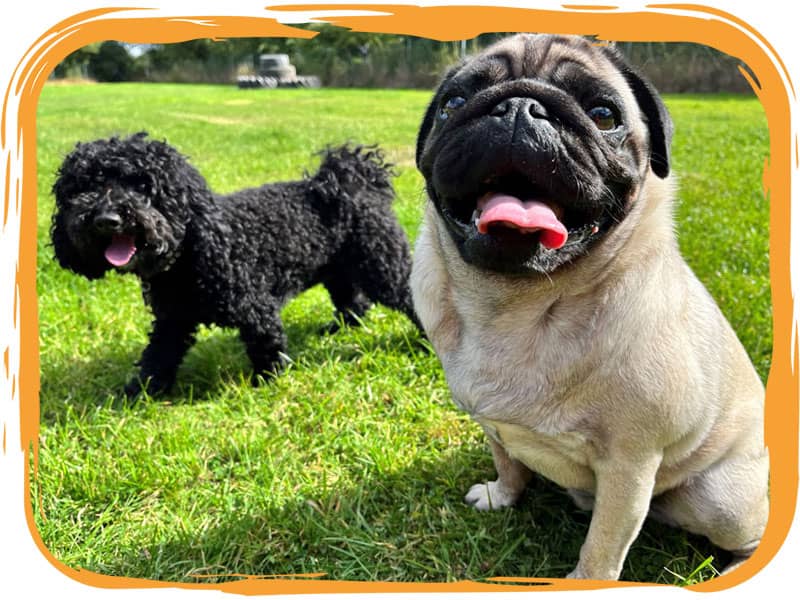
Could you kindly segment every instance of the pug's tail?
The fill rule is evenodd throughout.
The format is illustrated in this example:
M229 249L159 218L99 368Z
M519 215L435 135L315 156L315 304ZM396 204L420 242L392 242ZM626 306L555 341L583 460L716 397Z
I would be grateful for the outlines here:
M318 172L309 178L312 182L316 183L330 195L355 197L359 196L373 198L388 205L394 200L394 191L390 180L395 174L392 164L386 162L382 150L376 145L354 145L346 144L334 147L330 146L318 153L322 158Z

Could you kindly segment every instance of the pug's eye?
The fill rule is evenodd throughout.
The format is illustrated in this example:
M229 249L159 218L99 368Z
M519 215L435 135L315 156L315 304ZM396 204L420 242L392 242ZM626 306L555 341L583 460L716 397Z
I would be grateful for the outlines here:
M443 121L450 117L450 113L462 107L466 103L466 99L460 96L454 96L449 98L446 103L442 107L438 115L438 118Z
M615 115L612 109L606 106L598 106L589 110L588 115L600 131L609 131L615 129L617 125Z

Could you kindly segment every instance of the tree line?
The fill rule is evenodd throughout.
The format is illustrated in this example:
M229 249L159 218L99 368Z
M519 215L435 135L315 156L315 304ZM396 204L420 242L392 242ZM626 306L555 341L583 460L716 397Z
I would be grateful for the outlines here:
M135 81L233 84L239 75L257 74L257 56L266 53L288 54L299 75L317 75L326 87L360 87L431 88L438 82L444 70L465 54L475 52L507 34L503 33L483 34L468 41L444 42L411 36L355 32L329 25L310 24L302 26L318 32L313 40L285 38L237 38L222 40L200 39L174 44L135 46L112 41L99 42L83 48L66 57L55 69L53 78L86 78L104 82ZM634 64L639 65L662 92L750 92L750 86L740 72L741 61L705 46L689 43L640 43L623 42L617 45Z

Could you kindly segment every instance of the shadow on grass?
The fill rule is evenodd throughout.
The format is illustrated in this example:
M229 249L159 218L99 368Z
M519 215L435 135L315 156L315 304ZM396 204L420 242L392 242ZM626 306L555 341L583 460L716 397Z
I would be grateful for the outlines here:
M70 360L48 365L40 374L40 419L43 424L57 422L69 403L79 414L103 405L110 410L119 410L126 402L123 391L124 386L137 372L136 363L144 347L125 347L109 344L102 354L83 360ZM253 370L236 330L215 328L202 335L189 351L180 366L175 384L171 390L154 398L158 402L178 405L212 400L231 386L248 386ZM341 361L352 361L366 353L395 351L399 348L409 352L427 351L421 336L411 326L402 331L373 331L367 326L348 326L334 333L326 333L331 320L285 322L290 360L298 364L312 366L335 357Z
M325 490L278 507L270 507L268 499L199 531L187 531L178 538L162 540L147 546L120 548L118 553L96 565L74 565L105 574L155 580L215 584L250 576L324 574L326 579L343 581L420 582L485 581L494 577L564 577L575 565L591 516L575 507L563 490L542 478L535 478L518 507L483 513L466 506L461 499L469 485L493 474L490 458L483 448L473 447L448 451L435 460L419 460L395 473L366 472L357 487ZM629 553L622 579L668 583L677 581L665 568L687 575L716 550L707 541L648 520Z
M299 575L324 572L331 580L437 582L508 577L562 577L574 567L589 524L590 515L576 508L561 488L536 477L517 509L481 513L463 504L463 495L471 484L495 476L490 456L482 445L460 445L427 458L418 458L396 470L382 470L367 460L348 467L355 483L304 492L300 483L295 499L275 506L266 487L259 496L231 497L236 506L216 502L203 519L192 518L178 533L163 539L164 531L141 531L135 536L123 536L108 557L87 551L91 563L69 565L104 574L152 580L213 584L227 582L245 575ZM298 368L310 368L335 356L340 361L355 361L367 354L381 361L381 352L418 352L421 338L402 318L386 327L347 328L328 336L318 334L323 321L307 320L286 323L291 352ZM113 395L131 376L139 348L116 348L93 360L48 369L42 376L43 420L57 420L66 409L65 398L78 410L90 411ZM191 350L179 373L175 391L162 399L174 404L213 400L229 385L243 385L249 376L249 364L237 334L229 330L213 330ZM648 520L630 551L623 579L672 583L679 579L664 569L686 576L708 556L721 556L707 541ZM228 477L220 481L220 495L228 485L247 484ZM143 489L132 496L157 494L155 490ZM286 473L285 478L302 480L297 473ZM106 523L110 527L128 528L125 523ZM81 390L80 396L71 397L73 387Z

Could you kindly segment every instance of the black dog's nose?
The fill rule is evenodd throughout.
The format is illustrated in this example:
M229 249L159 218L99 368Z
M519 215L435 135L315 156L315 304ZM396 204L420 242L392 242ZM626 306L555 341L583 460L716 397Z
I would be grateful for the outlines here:
M114 232L119 230L122 224L122 219L118 214L111 212L104 212L96 215L93 221L95 228L103 232Z
M495 105L490 113L492 116L512 118L515 118L517 114L525 113L534 118L547 119L549 116L547 109L538 100L528 97L514 97L512 98L507 98Z

